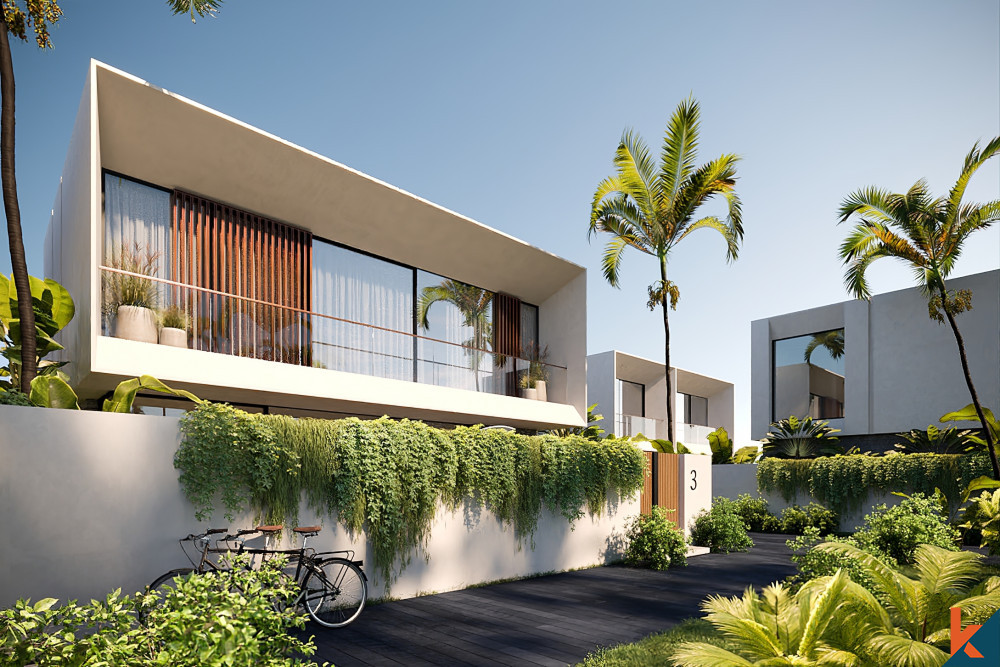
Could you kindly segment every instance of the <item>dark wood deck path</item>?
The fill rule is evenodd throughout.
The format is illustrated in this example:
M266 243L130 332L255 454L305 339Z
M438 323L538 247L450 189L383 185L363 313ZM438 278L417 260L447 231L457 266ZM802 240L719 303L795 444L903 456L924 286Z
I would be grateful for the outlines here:
M699 604L709 594L739 595L748 585L763 587L795 572L785 543L787 536L752 534L756 545L749 553L704 555L690 559L688 567L659 572L618 567L602 567L410 599L373 606L351 625L339 630L325 630L310 624L306 631L314 634L318 650L313 659L343 667L358 665L515 665L556 667L576 663L598 647L633 641L666 629L685 618L700 615Z

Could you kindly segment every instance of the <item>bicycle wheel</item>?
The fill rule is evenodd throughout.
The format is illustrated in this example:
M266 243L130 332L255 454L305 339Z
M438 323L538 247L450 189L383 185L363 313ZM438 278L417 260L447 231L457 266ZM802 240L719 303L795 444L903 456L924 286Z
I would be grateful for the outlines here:
M156 598L142 606L138 614L138 618L139 622L144 624L151 610L156 607L162 605L168 594L175 586L175 580L189 575L196 571L192 568L177 568L162 575L156 579L146 587L146 594L156 593Z
M367 595L367 581L361 569L353 562L340 558L330 558L314 564L303 583L304 604L308 613L313 620L324 627L334 628L346 626L357 618L365 606Z

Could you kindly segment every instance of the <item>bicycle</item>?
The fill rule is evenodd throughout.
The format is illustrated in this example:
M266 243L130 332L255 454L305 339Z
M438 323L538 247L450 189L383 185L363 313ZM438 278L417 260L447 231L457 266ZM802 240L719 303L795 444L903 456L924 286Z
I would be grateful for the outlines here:
M296 549L283 549L246 547L247 536L259 533L265 537L267 544L281 532L283 526L259 526L253 529L244 529L220 538L213 548L210 536L228 532L228 529L211 529L201 534L190 534L179 541L181 548L194 567L176 568L155 579L147 588L147 592L158 591L164 594L176 578L192 574L225 573L232 569L225 561L217 562L210 558L210 554L240 555L245 554L251 557L244 567L254 568L253 556L260 556L260 563L278 556L286 556L289 560L284 569L287 575L299 587L299 593L291 605L304 607L309 616L320 625L331 628L343 627L355 620L363 610L367 597L367 577L361 568L363 561L354 559L355 552L351 550L316 552L306 546L307 540L320 532L321 526L298 527L292 530L302 536L302 546ZM197 548L197 561L185 548L185 542L192 542Z

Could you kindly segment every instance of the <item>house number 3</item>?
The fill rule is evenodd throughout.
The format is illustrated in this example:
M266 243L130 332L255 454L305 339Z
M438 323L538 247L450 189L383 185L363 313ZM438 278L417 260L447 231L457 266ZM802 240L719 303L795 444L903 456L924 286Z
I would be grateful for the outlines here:
M696 490L698 485L697 478L697 470L691 470L691 481L690 490Z

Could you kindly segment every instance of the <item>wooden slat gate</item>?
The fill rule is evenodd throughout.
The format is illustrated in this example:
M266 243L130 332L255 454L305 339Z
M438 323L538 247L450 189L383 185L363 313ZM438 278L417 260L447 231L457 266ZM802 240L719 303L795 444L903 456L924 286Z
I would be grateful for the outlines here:
M679 527L680 519L678 515L679 507L679 455L654 452L644 452L647 470L643 488L640 495L640 507L643 514L651 513L653 505L672 511L667 514L675 525Z

